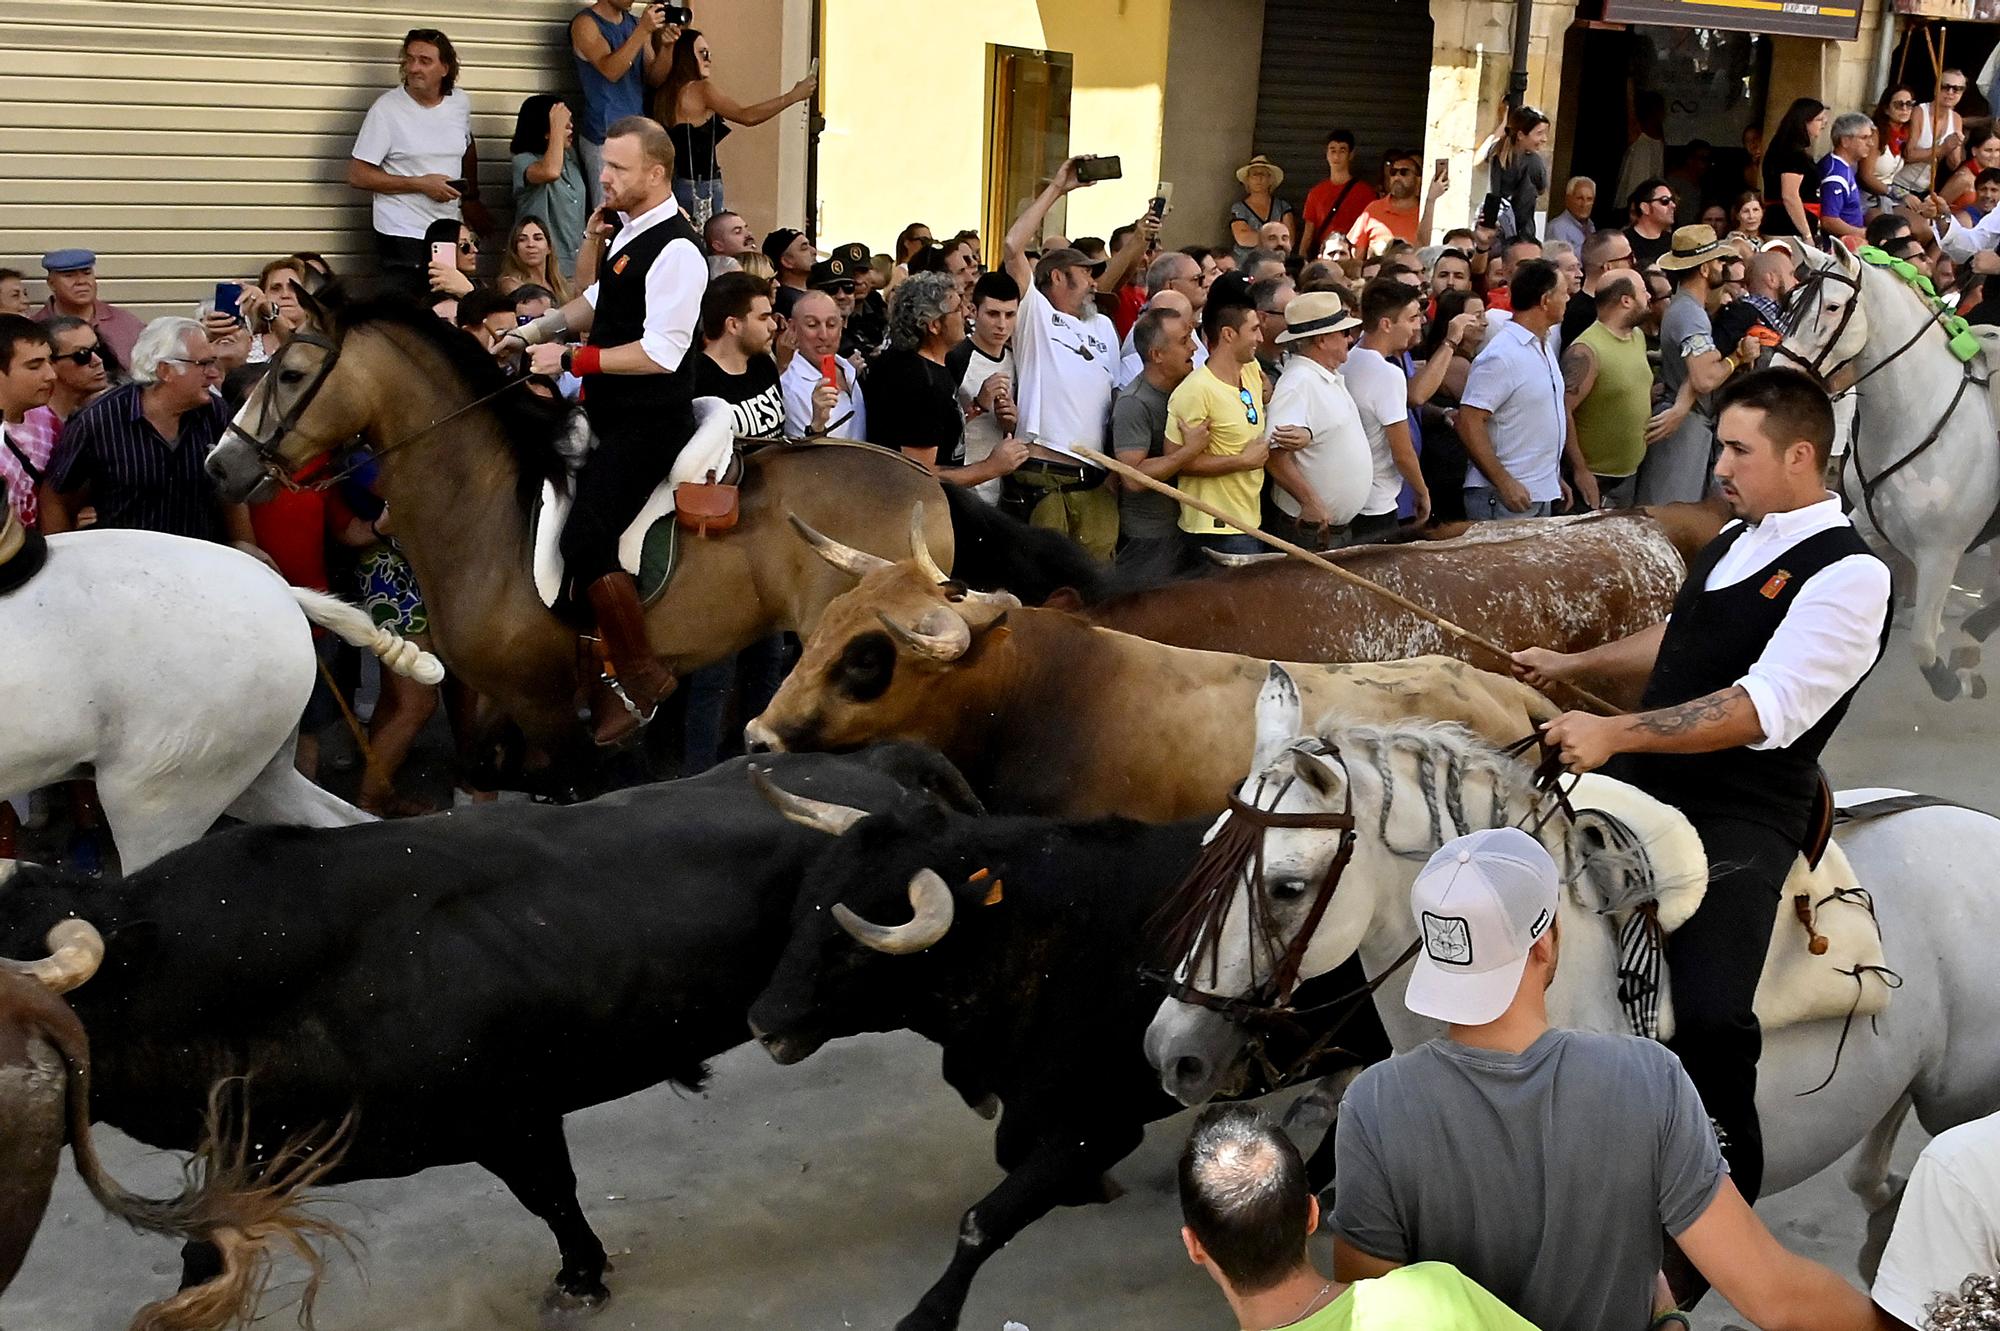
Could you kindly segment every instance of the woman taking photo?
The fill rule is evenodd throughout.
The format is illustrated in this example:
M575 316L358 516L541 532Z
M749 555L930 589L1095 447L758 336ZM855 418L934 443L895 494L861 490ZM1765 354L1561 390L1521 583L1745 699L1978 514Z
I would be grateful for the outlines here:
M1495 145L1490 159L1489 189L1504 202L1499 228L1502 239L1536 239L1535 220L1538 201L1548 188L1548 166L1541 153L1549 138L1549 118L1533 107L1522 106L1510 112L1505 131Z
M1813 147L1827 127L1828 108L1815 98L1801 97L1794 101L1776 129L1762 163L1765 201L1764 233L1769 236L1814 236L1814 227L1804 201L1813 194L1818 175Z
M763 123L790 106L809 100L818 86L816 68L785 93L745 107L720 89L711 76L712 59L709 41L700 30L685 29L674 46L671 67L656 103L656 117L666 128L676 150L675 196L697 230L726 207L717 147L734 125L751 126Z
M549 229L539 217L524 214L518 218L510 234L496 286L501 295L510 294L520 286L532 284L546 287L554 296L556 305L561 306L569 302L572 292L552 249Z
M565 280L572 278L584 236L588 187L580 154L576 150L570 107L556 95L542 94L527 98L520 108L510 150L512 157L512 190L515 216L540 218L546 241Z

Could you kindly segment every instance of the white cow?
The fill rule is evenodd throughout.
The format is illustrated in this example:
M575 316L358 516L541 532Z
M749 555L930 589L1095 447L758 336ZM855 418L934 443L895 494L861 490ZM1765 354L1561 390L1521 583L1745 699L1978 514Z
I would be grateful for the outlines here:
M335 598L289 586L256 558L227 546L144 531L96 530L49 536L46 565L22 586L0 596L0 795L15 794L74 777L92 778L127 874L198 838L224 812L247 821L333 826L369 821L371 816L311 784L293 766L297 726L318 672L310 628L314 623L378 654L388 668L433 684L443 677L442 665L412 643L374 627L364 612Z

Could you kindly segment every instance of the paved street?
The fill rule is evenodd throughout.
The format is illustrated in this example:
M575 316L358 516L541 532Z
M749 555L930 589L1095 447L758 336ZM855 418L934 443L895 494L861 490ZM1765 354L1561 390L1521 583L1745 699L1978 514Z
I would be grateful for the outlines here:
M942 1085L933 1048L905 1034L831 1046L801 1067L781 1069L750 1048L718 1060L710 1093L695 1098L657 1090L571 1117L570 1128L585 1208L615 1257L614 1301L593 1324L602 1328L880 1328L893 1325L945 1265L961 1210L1000 1178L990 1156L990 1129ZM537 1326L536 1302L557 1261L549 1236L486 1173L468 1166L337 1190L327 1212L361 1238L364 1276L338 1263L317 1317L325 1331L402 1328L496 1331ZM1110 1331L1230 1325L1226 1310L1179 1249L1171 1164L1188 1117L1155 1125L1143 1148L1116 1171L1129 1194L1113 1206L1058 1213L996 1257L975 1289L965 1326L990 1331L1015 1318L1036 1331ZM1829 757L1836 784L1901 784L2000 809L2000 773L1987 758L1996 734L1996 701L1935 704L1910 664L1900 632ZM135 1236L103 1218L66 1168L46 1227L0 1312L7 1331L113 1331L145 1300L171 1291L179 1263L168 1244ZM1862 1233L1862 1215L1832 1171L1760 1208L1787 1244L1851 1273ZM171 1162L107 1132L107 1164L131 1186L165 1187ZM1696 1325L1712 1331L1730 1320L1723 1308L1705 1308ZM1923 1140L1912 1126L1898 1154L1904 1171Z

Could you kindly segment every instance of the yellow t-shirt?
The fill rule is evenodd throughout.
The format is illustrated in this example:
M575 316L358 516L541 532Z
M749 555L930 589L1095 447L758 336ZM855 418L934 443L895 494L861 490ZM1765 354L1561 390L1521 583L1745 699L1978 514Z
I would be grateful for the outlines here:
M1170 395L1165 438L1171 447L1183 443L1183 425L1204 421L1209 423L1208 455L1232 456L1241 454L1248 443L1263 437L1267 428L1260 366L1254 359L1242 369L1242 391L1218 378L1207 363L1193 371ZM1254 526L1259 525L1265 470L1259 468L1213 476L1180 475L1174 482L1180 489ZM1182 504L1178 524L1181 530L1200 535L1233 534L1236 530L1189 506ZM1253 405L1244 403L1244 391Z
M1455 1267L1443 1262L1424 1262L1398 1268L1382 1277L1356 1282L1325 1307L1282 1331L1535 1331L1535 1327Z

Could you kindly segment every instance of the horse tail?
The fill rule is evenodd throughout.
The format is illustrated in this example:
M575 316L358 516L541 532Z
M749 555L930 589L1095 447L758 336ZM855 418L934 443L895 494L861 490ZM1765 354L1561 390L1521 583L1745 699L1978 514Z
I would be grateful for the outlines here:
M376 626L365 611L330 595L294 586L289 588L301 610L312 623L330 631L350 645L367 648L394 672L432 686L441 682L445 673L443 665L434 655L387 629Z

